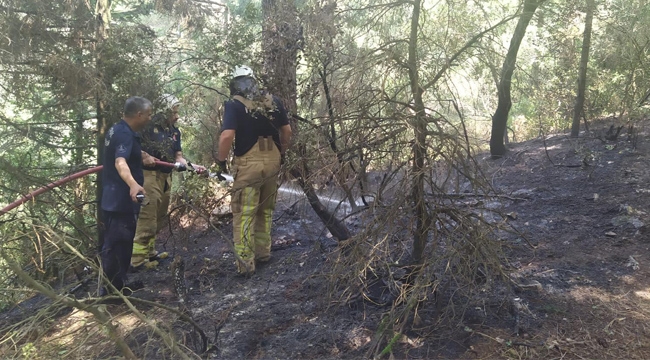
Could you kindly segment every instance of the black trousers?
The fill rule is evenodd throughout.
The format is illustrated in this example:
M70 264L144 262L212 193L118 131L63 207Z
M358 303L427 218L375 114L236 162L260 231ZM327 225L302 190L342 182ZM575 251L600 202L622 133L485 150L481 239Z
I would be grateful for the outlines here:
M104 211L104 241L101 252L102 268L105 276L118 290L122 289L127 279L127 273L130 264L137 221L138 214L114 212Z

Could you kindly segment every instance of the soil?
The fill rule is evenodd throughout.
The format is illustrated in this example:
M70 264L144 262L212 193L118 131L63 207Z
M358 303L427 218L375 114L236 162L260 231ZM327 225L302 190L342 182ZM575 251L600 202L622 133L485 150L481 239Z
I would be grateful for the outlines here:
M483 154L479 161L499 195L497 206L508 218L508 222L520 234L504 234L502 240L507 249L507 265L512 287L500 304L489 304L468 315L451 338L442 341L435 336L411 333L392 347L392 357L414 359L447 358L480 359L650 359L650 257L650 232L647 227L650 184L648 134L638 130L629 137L625 133L614 141L603 140L591 133L574 140L562 134L511 145L507 156L494 160ZM329 294L328 269L339 246L308 206L295 207L296 198L280 199L274 217L272 260L249 278L238 277L229 243L231 223L227 216L218 220L216 229L196 221L162 232L158 247L184 259L187 294L180 303L170 271L171 259L163 261L157 270L131 274L131 280L140 280L146 285L132 296L185 311L205 333L209 347L202 357L212 359L365 359L382 317L391 308L364 301L363 306L337 303ZM156 340L157 336L123 305L107 305L136 356L149 359L177 358ZM176 335L180 343L198 353L204 345L192 326L175 314L134 300L136 308ZM83 342L84 346L65 346L65 358L109 358L121 355L112 342L95 329L84 334L77 329L75 343ZM77 310L57 316L60 329L53 328L48 338L60 337L89 316ZM502 308L504 303L513 304L507 309Z

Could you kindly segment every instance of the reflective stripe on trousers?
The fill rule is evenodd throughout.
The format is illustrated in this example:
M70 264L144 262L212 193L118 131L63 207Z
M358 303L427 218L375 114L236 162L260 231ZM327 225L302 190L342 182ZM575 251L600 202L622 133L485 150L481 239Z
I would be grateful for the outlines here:
M233 172L234 176L233 193L231 204L233 215L233 232L235 252L248 266L254 259L264 259L270 257L271 241L271 228L272 216L276 201L277 191L277 179L280 167L280 152L271 137L261 138L245 155L235 158Z
M144 170L144 187L149 203L141 208L136 230L131 261L131 265L136 266L140 265L151 257L156 255L155 245L156 235L163 227L167 213L170 200L171 174L153 170Z

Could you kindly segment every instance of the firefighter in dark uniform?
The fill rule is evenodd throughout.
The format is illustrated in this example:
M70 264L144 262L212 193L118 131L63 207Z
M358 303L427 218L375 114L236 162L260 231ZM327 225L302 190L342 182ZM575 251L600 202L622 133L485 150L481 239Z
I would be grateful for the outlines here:
M156 101L158 112L150 123L142 132L142 155L144 166L144 187L147 193L148 204L142 208L138 221L131 260L131 265L134 270L145 268L149 269L154 268L158 265L158 260L166 258L168 254L166 252L158 253L155 248L156 236L163 226L168 209L170 199L171 179L172 168L154 164L156 160L181 164L182 167L188 166L182 152L180 131L175 125L179 118L178 111L181 104L176 97L170 94L164 94Z
M243 275L252 275L255 270L255 262L265 262L270 259L272 214L275 207L277 191L277 180L282 160L290 141L292 132L284 105L277 97L262 94L250 68L246 66L236 67L229 85L232 99L225 103L222 131L220 137L217 159L219 168L218 175L227 171L226 160L234 140L233 194L231 202L233 217L233 226L234 248L237 259L237 271Z
M152 105L149 100L139 97L131 97L126 101L123 113L123 119L110 128L105 137L105 147L103 171L103 190L101 205L104 215L104 240L101 253L101 264L104 275L119 292L124 288L129 267L137 221L140 205L137 198L138 194L146 195L146 191L142 186L144 181L142 168L141 141L138 131L142 130L151 119ZM99 295L106 295L110 289L102 287Z

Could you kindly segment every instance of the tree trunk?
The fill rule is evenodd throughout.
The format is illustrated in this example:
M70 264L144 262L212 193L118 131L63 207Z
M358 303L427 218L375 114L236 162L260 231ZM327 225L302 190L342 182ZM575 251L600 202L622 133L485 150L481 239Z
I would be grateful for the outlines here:
M421 7L421 0L416 0L413 4L408 55L408 65L411 94L414 100L415 114L411 122L414 132L413 157L413 164L412 168L413 180L411 195L413 203L416 222L414 234L413 255L414 260L418 263L422 263L423 259L424 251L428 238L430 221L428 212L426 207L424 185L425 175L425 169L427 129L427 122L425 112L425 108L422 96L423 91L419 83L418 60L417 56L419 19Z
M96 138L97 164L102 166L104 154L104 139L109 123L107 119L108 109L108 105L105 93L110 87L103 73L103 63L102 46L108 37L108 29L110 21L110 0L97 0L95 11L96 21L96 67L98 83L104 85L105 89L99 87L96 92L96 109L97 113ZM96 190L97 202L96 214L98 223L97 231L98 239L98 251L101 251L103 244L103 234L102 227L103 213L101 207L101 202L103 191L103 183L101 174L97 175L97 186Z
M538 6L542 4L545 0L525 0L523 10L513 34L505 60L502 68L500 81L498 85L498 106L492 118L492 127L490 143L490 150L492 157L499 157L504 155L506 151L504 140L504 134L506 130L508 115L512 104L510 91L511 87L511 80L515 67L518 51L529 23Z
M74 190L74 209L73 222L75 226L75 232L78 239L87 239L87 235L83 229L85 229L84 204L84 200L88 195L88 181L86 177L76 180L77 184ZM73 129L76 149L74 152L72 164L73 168L77 168L83 164L84 146L85 145L84 134L85 132L83 127L84 123L84 105L78 107L79 109L78 118L74 125ZM87 241L83 241L86 246L90 245Z
M74 134L74 145L76 148L73 152L72 161L72 165L75 169L83 164L84 156L84 148L88 143L86 140L86 133L84 127L84 123L87 116L86 105L83 101L77 104L75 114L77 118L74 124L72 131ZM74 211L73 220L75 228L75 232L78 239L87 239L87 235L83 229L85 229L84 202L88 196L89 182L85 176L84 178L77 180L77 185L74 190ZM74 55L76 58L75 64L81 68L84 66L83 59L83 30L80 28L74 30L74 47ZM75 16L82 17L87 9L80 6L75 8ZM84 249L93 246L89 242L84 242Z
M301 45L302 39L302 29L298 22L295 4L292 0L263 0L263 43L265 79L270 92L281 98L289 113L295 113L297 109L296 96L297 91L296 80L297 53ZM291 175L297 178L311 206L333 236L340 241L349 239L350 233L346 226L322 205L309 179L309 170L306 163L307 155L307 149L305 143L295 143L294 150L299 162L292 168ZM297 123L290 117L294 135L298 135Z
M587 0L587 4L585 24L581 54L578 82L578 88L571 131L571 137L579 137L580 122L580 118L583 111L585 97L587 70L589 56L591 33L595 4L595 0Z

